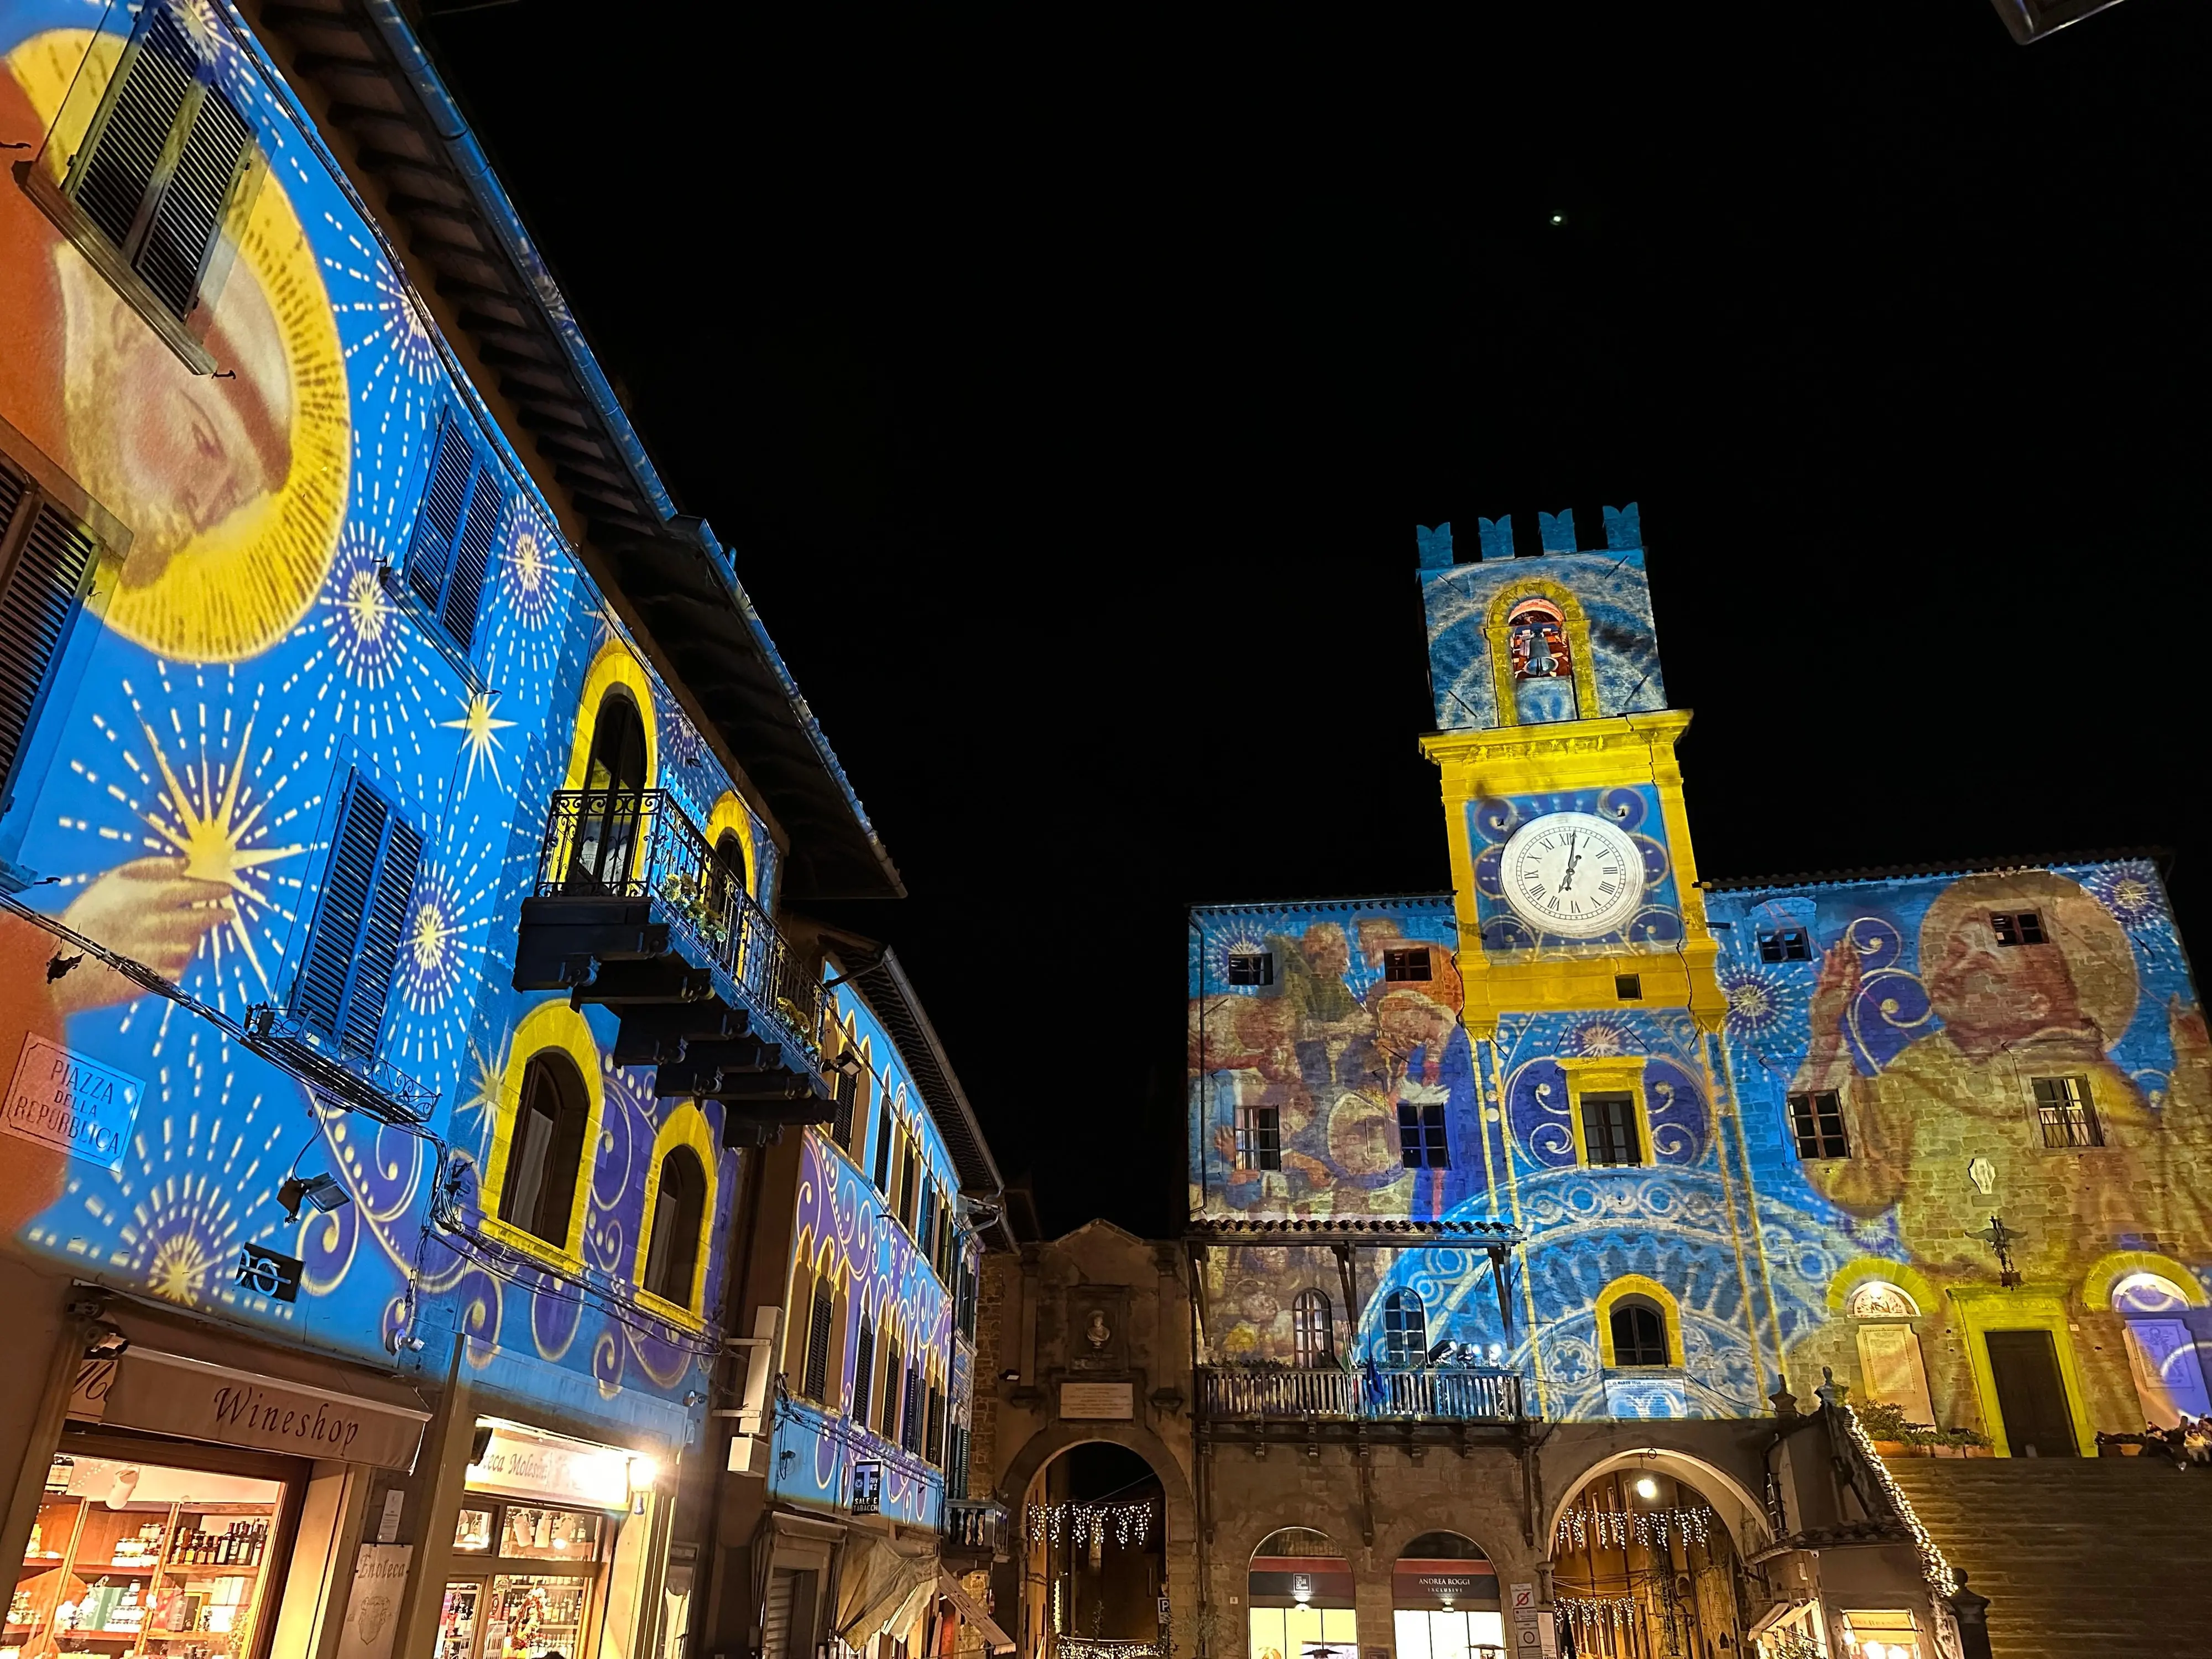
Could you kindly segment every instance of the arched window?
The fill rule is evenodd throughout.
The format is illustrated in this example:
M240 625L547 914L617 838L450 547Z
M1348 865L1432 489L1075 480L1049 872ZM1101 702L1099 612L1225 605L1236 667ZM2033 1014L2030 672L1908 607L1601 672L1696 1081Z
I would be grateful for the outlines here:
M1474 1540L1452 1531L1425 1533L1407 1545L1393 1568L1391 1589L1395 1650L1400 1659L1497 1659L1507 1651L1496 1567Z
M1261 1540L1250 1560L1247 1585L1249 1651L1257 1659L1322 1652L1353 1654L1358 1638L1352 1565L1327 1534L1307 1528L1281 1528Z
M661 1163L642 1289L673 1304L690 1308L708 1193L706 1174L696 1153L685 1146L672 1148Z
M1334 1364L1331 1304L1327 1296L1317 1289L1308 1289L1298 1293L1292 1304L1292 1334L1296 1363L1302 1367L1323 1367Z
M818 1402L827 1401L831 1337L835 1319L835 1295L830 1275L824 1273L815 1279L810 1309L801 1392L806 1398Z
M1419 1297L1409 1290L1401 1289L1389 1291L1383 1304L1383 1356L1385 1363L1395 1366L1418 1366L1425 1358L1428 1344L1425 1308Z
M532 1058L526 1067L505 1164L499 1200L498 1218L560 1249L567 1249L590 1113L589 1099L584 1081L566 1054L550 1049Z
M1664 1315L1655 1305L1642 1297L1623 1299L1611 1311L1609 1325L1615 1368L1664 1367L1670 1362Z
M2147 1422L2162 1429L2178 1426L2182 1414L2200 1419L2212 1413L2205 1376L2195 1336L2183 1316L2192 1304L2181 1285L2164 1276L2147 1270L2124 1274L2111 1288L2112 1306L2124 1318L2124 1334L2141 1407Z
M569 880L570 885L603 892L621 891L629 882L647 770L647 746L642 719L627 688L616 686L605 692L595 714L592 742L580 801Z
M1918 1334L1910 1322L1920 1316L1920 1305L1905 1288L1888 1280L1871 1279L1858 1285L1845 1299L1844 1312L1856 1322L1854 1336L1860 1367L1858 1384L1861 1399L1899 1406L1909 1423L1933 1424L1935 1419Z

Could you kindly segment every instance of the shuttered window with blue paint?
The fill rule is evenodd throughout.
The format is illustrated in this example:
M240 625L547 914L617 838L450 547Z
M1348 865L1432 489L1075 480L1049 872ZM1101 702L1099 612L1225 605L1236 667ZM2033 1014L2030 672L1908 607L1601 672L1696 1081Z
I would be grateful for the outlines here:
M459 418L450 414L441 422L407 557L405 580L416 599L433 614L451 641L465 654L472 647L487 568L503 512L498 473Z
M293 1012L305 1024L355 1054L374 1054L422 848L422 836L394 808L356 773L347 782L318 908L295 995Z

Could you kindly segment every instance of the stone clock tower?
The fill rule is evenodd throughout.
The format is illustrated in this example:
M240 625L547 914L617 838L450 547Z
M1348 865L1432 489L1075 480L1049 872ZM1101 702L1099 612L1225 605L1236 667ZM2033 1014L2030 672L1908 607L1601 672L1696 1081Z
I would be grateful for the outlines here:
M1541 556L1514 557L1510 518L1480 520L1480 560L1455 563L1449 526L1420 532L1422 580L1438 731L1423 740L1424 752L1439 766L1454 877L1467 1027L1478 1038L1492 1034L1500 1012L1627 1007L1689 1009L1705 1029L1717 1029L1725 1010L1684 808L1675 746L1691 716L1666 705L1636 506L1603 509L1603 548L1578 550L1571 514L1540 514Z

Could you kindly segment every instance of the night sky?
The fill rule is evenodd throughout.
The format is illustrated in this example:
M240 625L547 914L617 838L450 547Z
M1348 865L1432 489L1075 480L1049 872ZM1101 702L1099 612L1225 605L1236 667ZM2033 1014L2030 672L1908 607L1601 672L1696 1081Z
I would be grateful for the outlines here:
M1184 905L1447 887L1435 775L1414 742L1430 726L1413 526L1512 511L1640 501L1670 701L1698 716L1682 750L1701 872L1710 878L2143 846L2170 849L2184 930L2212 939L2212 838L2195 809L2204 760L2207 99L2212 9L2185 0L2132 0L2029 49L2013 46L1987 0L1824 8L1544 8L1548 34L1379 33L1373 14L1243 14L1246 33L1200 35L1186 13L834 19L823 34L784 34L767 8L681 9L624 38L606 6L521 2L432 15L428 34L681 502L711 519L906 877L909 900L823 909L898 947L1010 1177L1031 1174L1048 1228L1103 1214L1142 1233L1172 1233L1181 1210Z

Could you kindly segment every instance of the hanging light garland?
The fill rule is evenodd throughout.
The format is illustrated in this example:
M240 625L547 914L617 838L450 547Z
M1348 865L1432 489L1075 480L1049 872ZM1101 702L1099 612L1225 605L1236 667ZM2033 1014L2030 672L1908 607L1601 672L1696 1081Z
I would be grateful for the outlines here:
M1610 1637L1609 1645L1618 1648L1626 1641L1634 1629L1638 1604L1633 1595L1611 1598L1586 1597L1555 1593L1553 1600L1554 1613L1573 1621L1578 1650L1586 1650L1596 1645L1600 1636Z
M1893 1479L1869 1436L1849 1404L1839 1397L1833 1403L1861 1453L1863 1462L1873 1471L1899 1516L1906 1523L1917 1548L1924 1578L1945 1607L1960 1586L1953 1567L1922 1523L1902 1489Z
M1160 1643L1088 1638L1063 1634L1056 1637L1054 1651L1058 1659L1147 1659L1164 1653Z
M1704 1545L1709 1540L1713 1518L1711 1510L1704 1505L1668 1507L1646 1510L1619 1510L1600 1508L1594 1504L1572 1506L1560 1516L1557 1536L1562 1547L1571 1540L1577 1549L1586 1549L1594 1537L1599 1548L1626 1548L1631 1538L1645 1547L1665 1547L1672 1536Z
M1132 1503L1063 1503L1028 1505L1026 1512L1029 1540L1033 1546L1048 1540L1056 1546L1071 1534L1077 1547L1088 1547L1094 1537L1102 1543L1109 1533L1121 1547L1143 1547L1148 1538L1152 1519L1152 1504L1149 1500Z

